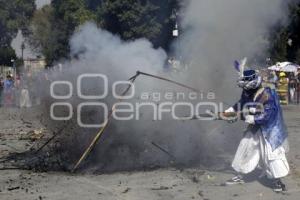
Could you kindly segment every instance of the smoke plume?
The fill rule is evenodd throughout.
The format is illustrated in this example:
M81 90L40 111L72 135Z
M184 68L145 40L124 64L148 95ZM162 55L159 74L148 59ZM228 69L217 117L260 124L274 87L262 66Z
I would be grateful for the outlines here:
M239 91L235 85L236 73L232 66L233 60L248 57L253 64L266 58L269 45L268 38L273 26L277 23L285 23L287 11L285 1L281 0L190 0L183 3L180 22L181 29L179 38L173 46L178 58L184 63L187 68L179 73L164 69L167 55L162 49L154 49L149 41L142 39L126 42L106 31L99 29L92 23L88 23L80 27L70 41L72 61L63 62L63 74L52 72L53 80L67 79L75 83L77 76L83 73L100 73L108 75L111 87L112 81L126 80L138 70L169 77L195 87L204 92L204 96L209 91L214 92L218 98L214 101L232 103L239 98ZM207 166L224 164L224 152L232 153L242 133L241 124L229 125L224 122L208 122L192 121L184 122L172 120L167 117L161 121L152 121L152 110L145 109L140 113L142 119L129 121L112 121L101 140L86 163L86 167L94 167L98 170L107 171L133 169L143 167L168 166L173 163L180 165L202 164ZM177 92L188 91L160 81L144 77L137 80L135 98L129 102L139 102L141 92ZM72 142L67 146L74 163L80 156L97 130L90 129L72 128ZM99 86L94 82L88 83L83 88L87 93L100 91ZM86 118L92 118L92 121L97 121L101 112L93 109L94 113L89 110L86 114ZM153 145L153 142L169 152L172 157ZM75 107L81 101L75 96L72 100ZM104 100L112 106L115 100L110 98ZM159 99L156 103L161 104L164 99ZM174 104L178 99L172 99ZM155 97L150 95L152 100Z
M176 52L191 64L189 69L188 78L192 78L195 84L199 86L214 90L224 98L229 98L232 93L234 83L235 73L232 66L233 61L246 57L250 60L249 67L257 67L254 65L259 65L264 68L264 61L268 55L269 42L268 39L274 25L280 23L284 24L287 20L287 1L279 0L255 0L251 1L243 0L230 0L226 1L218 0L189 0L183 11L183 16L181 21L182 29L182 36L175 46Z

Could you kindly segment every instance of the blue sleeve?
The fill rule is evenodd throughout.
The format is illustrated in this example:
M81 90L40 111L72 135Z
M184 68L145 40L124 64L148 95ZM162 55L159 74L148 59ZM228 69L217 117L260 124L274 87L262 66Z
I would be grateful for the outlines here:
M233 107L236 112L241 110L245 104L247 98L244 91L243 92L239 101L234 104Z
M255 115L255 124L262 125L266 124L274 117L275 117L278 111L278 109L276 105L276 100L274 96L272 94L271 89L266 89L262 95L261 99L263 100L258 103L262 103L263 107L263 112L260 113Z
M235 103L232 107L234 108L235 112L237 112L239 110L240 106L239 107L241 100L239 100L239 101Z

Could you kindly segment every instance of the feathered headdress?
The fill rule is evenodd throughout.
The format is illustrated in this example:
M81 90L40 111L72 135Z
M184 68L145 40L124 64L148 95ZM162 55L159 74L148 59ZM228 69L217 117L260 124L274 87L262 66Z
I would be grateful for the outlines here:
M240 61L240 62L236 60L234 62L234 66L240 77L243 77L244 75L245 68L246 68L247 59L245 56L245 58Z

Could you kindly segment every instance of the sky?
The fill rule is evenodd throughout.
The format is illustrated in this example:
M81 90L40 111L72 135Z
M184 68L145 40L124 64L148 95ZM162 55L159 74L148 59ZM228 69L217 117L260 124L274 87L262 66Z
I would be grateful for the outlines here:
M45 5L50 3L52 1L50 0L36 0L36 4L38 9L44 6Z

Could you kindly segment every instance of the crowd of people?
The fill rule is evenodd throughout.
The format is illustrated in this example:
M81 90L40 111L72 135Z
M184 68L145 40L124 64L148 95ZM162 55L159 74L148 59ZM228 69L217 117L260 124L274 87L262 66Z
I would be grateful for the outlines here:
M22 108L26 107L28 108L33 106L34 105L38 105L41 103L40 96L40 90L39 86L41 85L41 76L36 76L38 75L33 76L31 72L27 71L27 72L14 76L10 73L5 77L1 77L0 80L0 106L7 107L18 107Z

